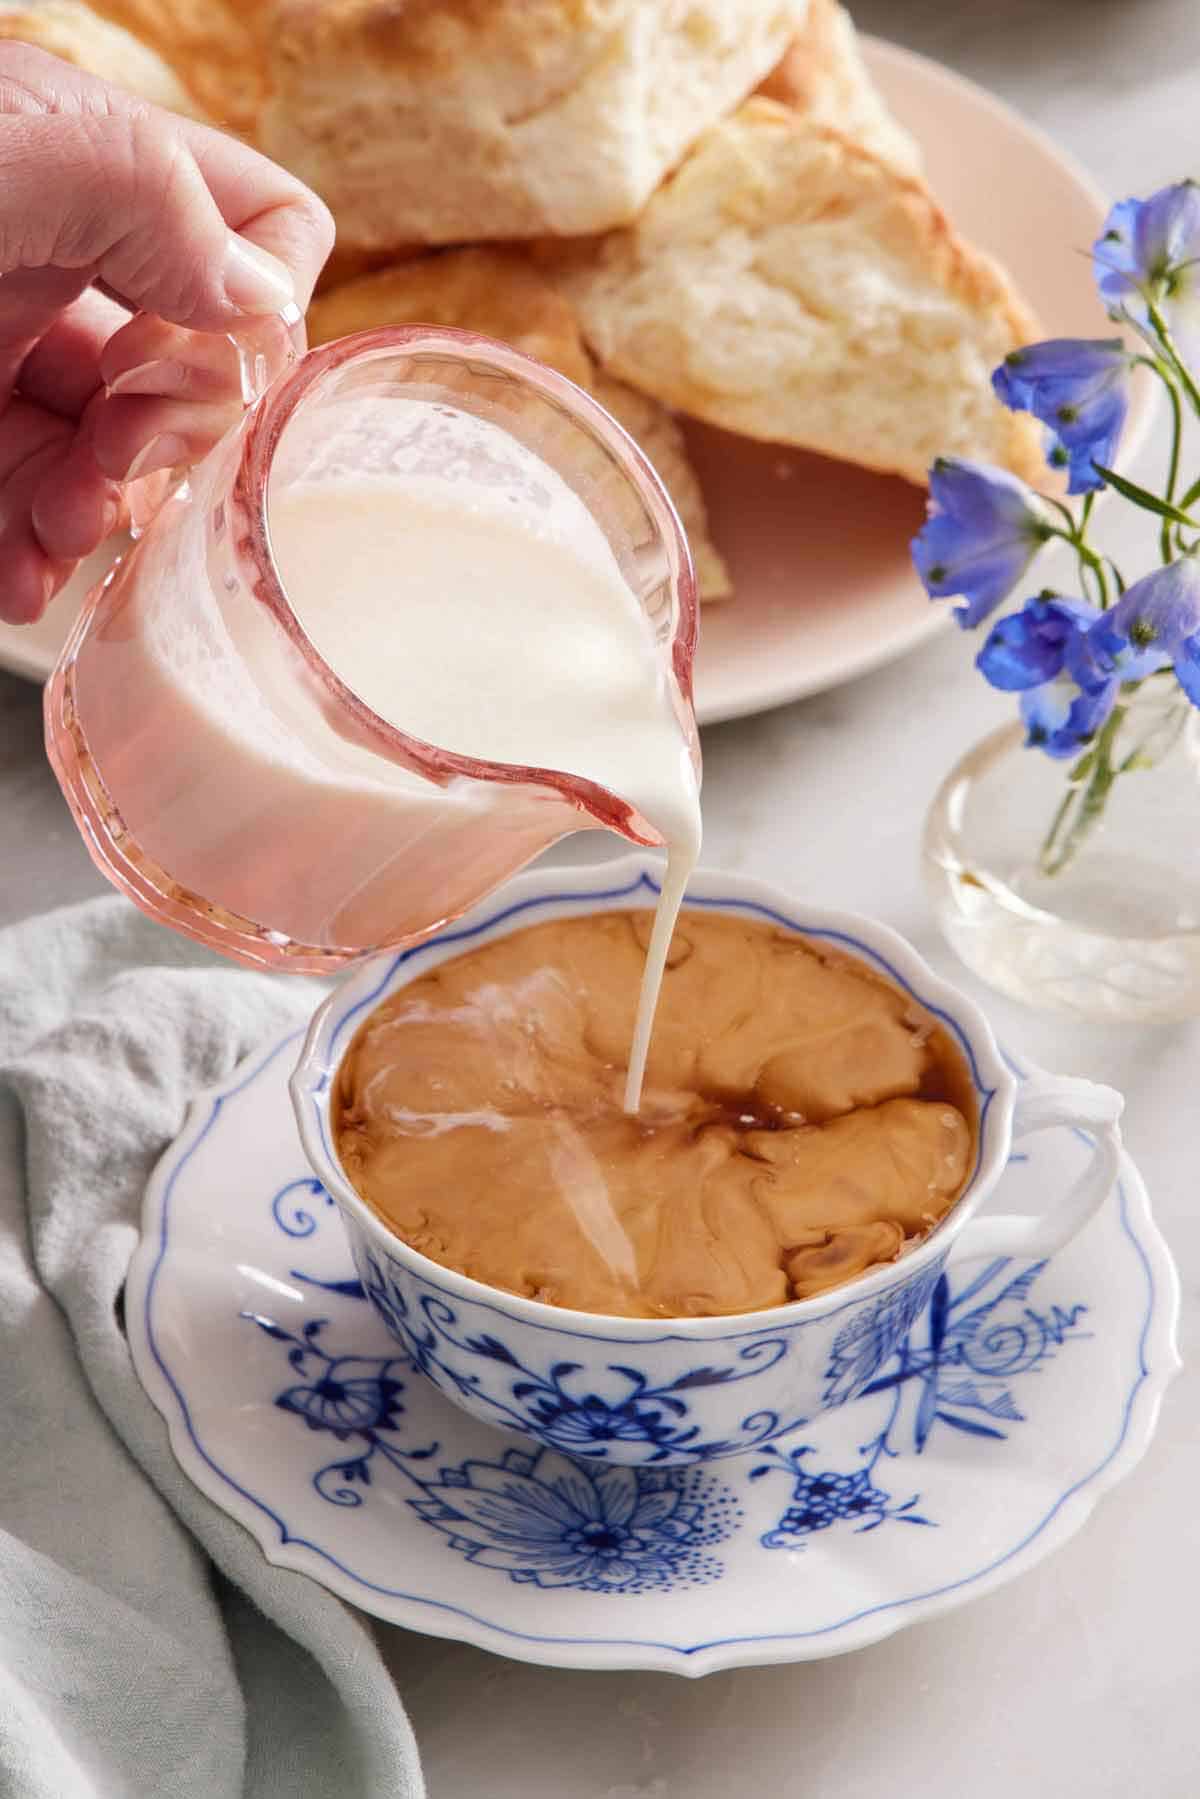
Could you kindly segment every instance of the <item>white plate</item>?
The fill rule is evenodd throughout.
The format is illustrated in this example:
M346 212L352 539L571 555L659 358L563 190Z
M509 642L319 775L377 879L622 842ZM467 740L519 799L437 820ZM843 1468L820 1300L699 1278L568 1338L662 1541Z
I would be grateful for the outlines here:
M821 1658L859 1647L990 1590L1028 1569L1082 1526L1099 1496L1132 1469L1150 1441L1164 1388L1176 1371L1177 1278L1135 1169L1126 1161L1119 1187L1082 1236L1048 1263L972 1262L953 1267L935 1299L940 1330L924 1315L866 1394L761 1451L672 1471L575 1462L469 1419L417 1373L361 1294L337 1211L304 1165L285 1085L299 1048L298 1032L257 1056L193 1106L186 1128L154 1174L126 1289L125 1317L134 1363L190 1479L253 1535L270 1561L303 1572L366 1611L403 1626L545 1665L703 1674L724 1667ZM1061 1130L1014 1156L992 1203L1000 1210L1035 1211L1078 1170L1085 1146Z
M836 685L911 649L946 624L950 608L930 605L909 564L908 543L924 515L924 495L906 482L690 424L686 430L720 545L738 585L735 601L705 610L697 678L698 713L702 724L748 715ZM1086 250L1096 235L1107 205L1090 180L1050 140L985 91L923 58L876 40L865 41L870 68L894 112L922 144L933 189L958 227L1008 267L1049 336L1110 336L1112 328L1095 295ZM0 625L0 663L32 678L45 678L96 571L94 565L59 598L47 619L31 631ZM1126 466L1144 439L1153 402L1146 384L1136 389L1119 461Z

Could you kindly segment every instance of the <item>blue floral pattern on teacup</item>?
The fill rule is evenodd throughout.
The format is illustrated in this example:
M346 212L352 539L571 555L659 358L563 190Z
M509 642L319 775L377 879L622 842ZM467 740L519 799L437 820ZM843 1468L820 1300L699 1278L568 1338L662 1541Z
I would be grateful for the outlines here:
M766 1403L747 1407L735 1431L712 1435L704 1420L704 1395L766 1374L798 1351L798 1339L820 1327L808 1320L697 1347L695 1359L663 1381L636 1364L637 1343L615 1345L598 1372L592 1357L594 1339L576 1338L586 1362L560 1353L538 1368L522 1357L490 1318L485 1329L463 1321L462 1311L440 1291L370 1244L351 1220L345 1220L362 1290L419 1372L484 1418L555 1449L583 1458L608 1459L616 1451L639 1449L646 1464L705 1462L761 1448L804 1427L811 1414ZM854 1309L834 1335L825 1370L823 1404L839 1406L865 1390L926 1308L941 1276L944 1258L888 1289L863 1310ZM271 1218L288 1237L308 1237L318 1224L310 1210L296 1210L296 1194L320 1194L318 1182L290 1181L271 1198Z
M917 1319L924 1312L942 1275L944 1258L907 1281L887 1291L865 1309L854 1311L835 1337L825 1374L824 1403L839 1406L863 1392L880 1368L907 1337Z
M697 1360L667 1382L656 1382L631 1360L637 1345L622 1346L622 1359L604 1364L609 1390L601 1394L581 1363L559 1357L542 1370L532 1368L493 1330L472 1333L461 1325L456 1308L434 1291L423 1292L414 1308L382 1257L362 1243L356 1245L356 1260L365 1294L421 1372L461 1399L472 1400L480 1416L577 1456L604 1457L612 1444L646 1445L649 1460L709 1461L761 1447L804 1426L809 1417L762 1406L744 1414L737 1434L707 1437L693 1402L706 1391L752 1380L793 1354L798 1335L814 1328L807 1320L737 1340L719 1358L698 1352L722 1345L697 1345ZM928 1305L943 1268L940 1261L882 1294L866 1313L854 1312L835 1337L826 1371L825 1404L841 1404L864 1390ZM591 1343L580 1338L581 1353Z
M802 1426L805 1418L784 1418L770 1407L746 1412L738 1435L708 1439L693 1413L693 1396L703 1390L750 1381L782 1360L790 1351L786 1332L771 1332L740 1342L722 1361L699 1360L667 1381L657 1383L629 1361L607 1360L601 1371L608 1391L598 1392L595 1368L558 1356L544 1369L531 1368L494 1330L472 1331L445 1297L408 1276L405 1285L418 1288L414 1304L394 1275L406 1275L350 1233L364 1292L411 1358L414 1367L488 1421L583 1458L606 1458L614 1444L643 1446L647 1461L704 1462L759 1447Z

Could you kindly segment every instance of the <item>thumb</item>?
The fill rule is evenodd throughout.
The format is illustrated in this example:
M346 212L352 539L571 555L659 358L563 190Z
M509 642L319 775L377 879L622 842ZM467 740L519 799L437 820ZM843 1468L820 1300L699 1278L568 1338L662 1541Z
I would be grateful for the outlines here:
M168 113L132 110L79 116L11 115L0 119L0 163L5 175L0 219L0 275L20 268L72 270L101 281L128 306L197 330L228 330L242 314L278 312L296 297L289 270L266 251L228 228L190 143Z

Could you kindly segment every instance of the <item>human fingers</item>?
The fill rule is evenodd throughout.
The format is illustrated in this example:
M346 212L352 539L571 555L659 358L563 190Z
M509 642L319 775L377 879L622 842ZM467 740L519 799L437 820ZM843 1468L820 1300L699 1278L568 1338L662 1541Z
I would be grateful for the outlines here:
M47 554L33 527L33 500L44 478L59 466L69 450L74 434L71 424L42 409L16 399L6 409L0 444L0 618L14 625L31 622L40 616L58 583L62 571Z
M103 358L112 340L129 321L129 312L93 288L87 290L55 320L18 366L14 378L22 397L68 419L78 418L105 381ZM0 296L5 284L0 279Z
M131 306L201 330L229 330L240 316L278 311L293 300L304 306L333 239L329 214L307 188L258 153L223 134L135 101L115 89L22 45L0 51L0 164L5 170L5 204L0 220L0 273L22 268L86 271Z
M242 395L241 366L238 352L229 335L188 331L149 314L140 314L117 330L103 347L99 362L103 381L110 395L139 394L203 401L238 401Z
M123 489L99 469L86 433L78 433L57 458L48 460L32 490L30 500L31 521L35 537L50 560L68 565L87 556L115 532L125 512Z
M202 458L238 418L242 409L238 402L208 403L135 394L117 395L108 398L98 407L92 431L92 449L99 469L110 478L125 483L164 468L189 467Z

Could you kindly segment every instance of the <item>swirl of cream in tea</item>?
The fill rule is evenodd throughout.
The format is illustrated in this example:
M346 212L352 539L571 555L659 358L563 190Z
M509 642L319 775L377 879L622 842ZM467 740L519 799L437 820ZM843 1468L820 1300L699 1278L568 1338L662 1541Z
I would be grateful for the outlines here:
M558 920L518 931L441 965L400 990L370 1015L347 1050L335 1084L334 1129L341 1161L356 1190L398 1236L433 1259L493 1286L585 1312L664 1317L745 1312L811 1296L895 1259L943 1216L963 1188L971 1163L975 1109L972 1083L961 1054L931 1017L862 963L756 921L684 910L669 951L639 1117L621 1110L634 1017L652 914L629 911Z

